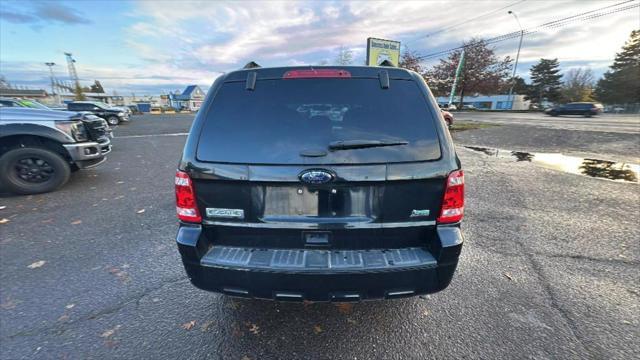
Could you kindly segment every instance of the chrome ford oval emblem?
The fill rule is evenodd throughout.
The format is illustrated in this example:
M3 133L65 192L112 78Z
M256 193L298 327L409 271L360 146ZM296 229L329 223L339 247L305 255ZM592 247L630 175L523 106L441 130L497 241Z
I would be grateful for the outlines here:
M327 171L323 170L308 170L301 173L299 177L301 181L310 184L321 184L326 183L330 181L334 178L333 174Z

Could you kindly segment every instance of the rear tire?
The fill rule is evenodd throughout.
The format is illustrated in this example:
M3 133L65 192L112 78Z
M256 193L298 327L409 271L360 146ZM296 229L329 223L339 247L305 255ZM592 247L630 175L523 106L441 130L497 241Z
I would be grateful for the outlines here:
M69 179L71 170L69 165L62 156L50 150L34 147L24 147L10 150L0 157L0 182L11 192L19 194L35 194L53 191L66 183Z
M118 117L114 116L111 116L107 118L107 123L111 126L115 126L119 124L120 120Z

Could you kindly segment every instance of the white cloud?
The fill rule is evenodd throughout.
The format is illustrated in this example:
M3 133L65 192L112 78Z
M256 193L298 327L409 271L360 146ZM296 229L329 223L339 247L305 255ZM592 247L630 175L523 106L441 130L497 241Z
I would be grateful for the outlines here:
M145 85L194 82L208 85L217 74L239 68L247 61L254 60L266 66L281 65L316 64L327 59L331 62L341 45L354 51L354 64L363 63L366 37L380 37L400 40L421 55L457 46L473 37L488 38L519 30L516 20L504 10L430 36L424 36L515 2L507 0L500 1L453 2L447 1L372 1L331 2L301 1L294 2L274 1L183 1L170 3L143 1L135 4L136 8L126 15L132 22L124 31L128 48L147 65L132 68L125 64L113 64L112 68L87 66L84 71L96 71L92 78L105 79L104 83L109 87ZM547 29L525 37L520 59L523 64L542 58L556 58L572 66L579 62L602 69L609 64L632 30L638 27L637 9L586 21L575 21L570 26L554 29ZM528 29L547 22L613 4L607 1L525 1L510 8L518 14L523 27ZM515 56L517 38L495 44L499 56Z

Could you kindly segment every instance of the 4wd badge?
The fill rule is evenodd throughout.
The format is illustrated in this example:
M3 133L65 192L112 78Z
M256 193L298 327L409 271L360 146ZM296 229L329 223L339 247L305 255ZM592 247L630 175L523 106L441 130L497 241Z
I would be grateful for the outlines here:
M244 209L237 209L215 208L206 208L206 216L212 218L225 218L244 219Z
M426 209L414 209L411 214L410 217L425 217L429 216L430 212L430 210Z

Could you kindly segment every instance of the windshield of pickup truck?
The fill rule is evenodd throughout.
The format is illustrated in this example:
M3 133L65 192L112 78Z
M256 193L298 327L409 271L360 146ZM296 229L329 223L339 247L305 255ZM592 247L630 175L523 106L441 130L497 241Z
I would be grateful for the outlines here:
M439 143L432 113L424 95L414 81L404 80L392 80L389 89L382 89L377 79L324 79L258 80L253 91L245 90L245 82L230 82L222 85L206 115L206 122L201 133L197 157L203 161L238 163L288 164L303 164L378 163L434 160L440 157ZM393 143L394 146L335 146L340 142L349 144L360 143L372 144Z

